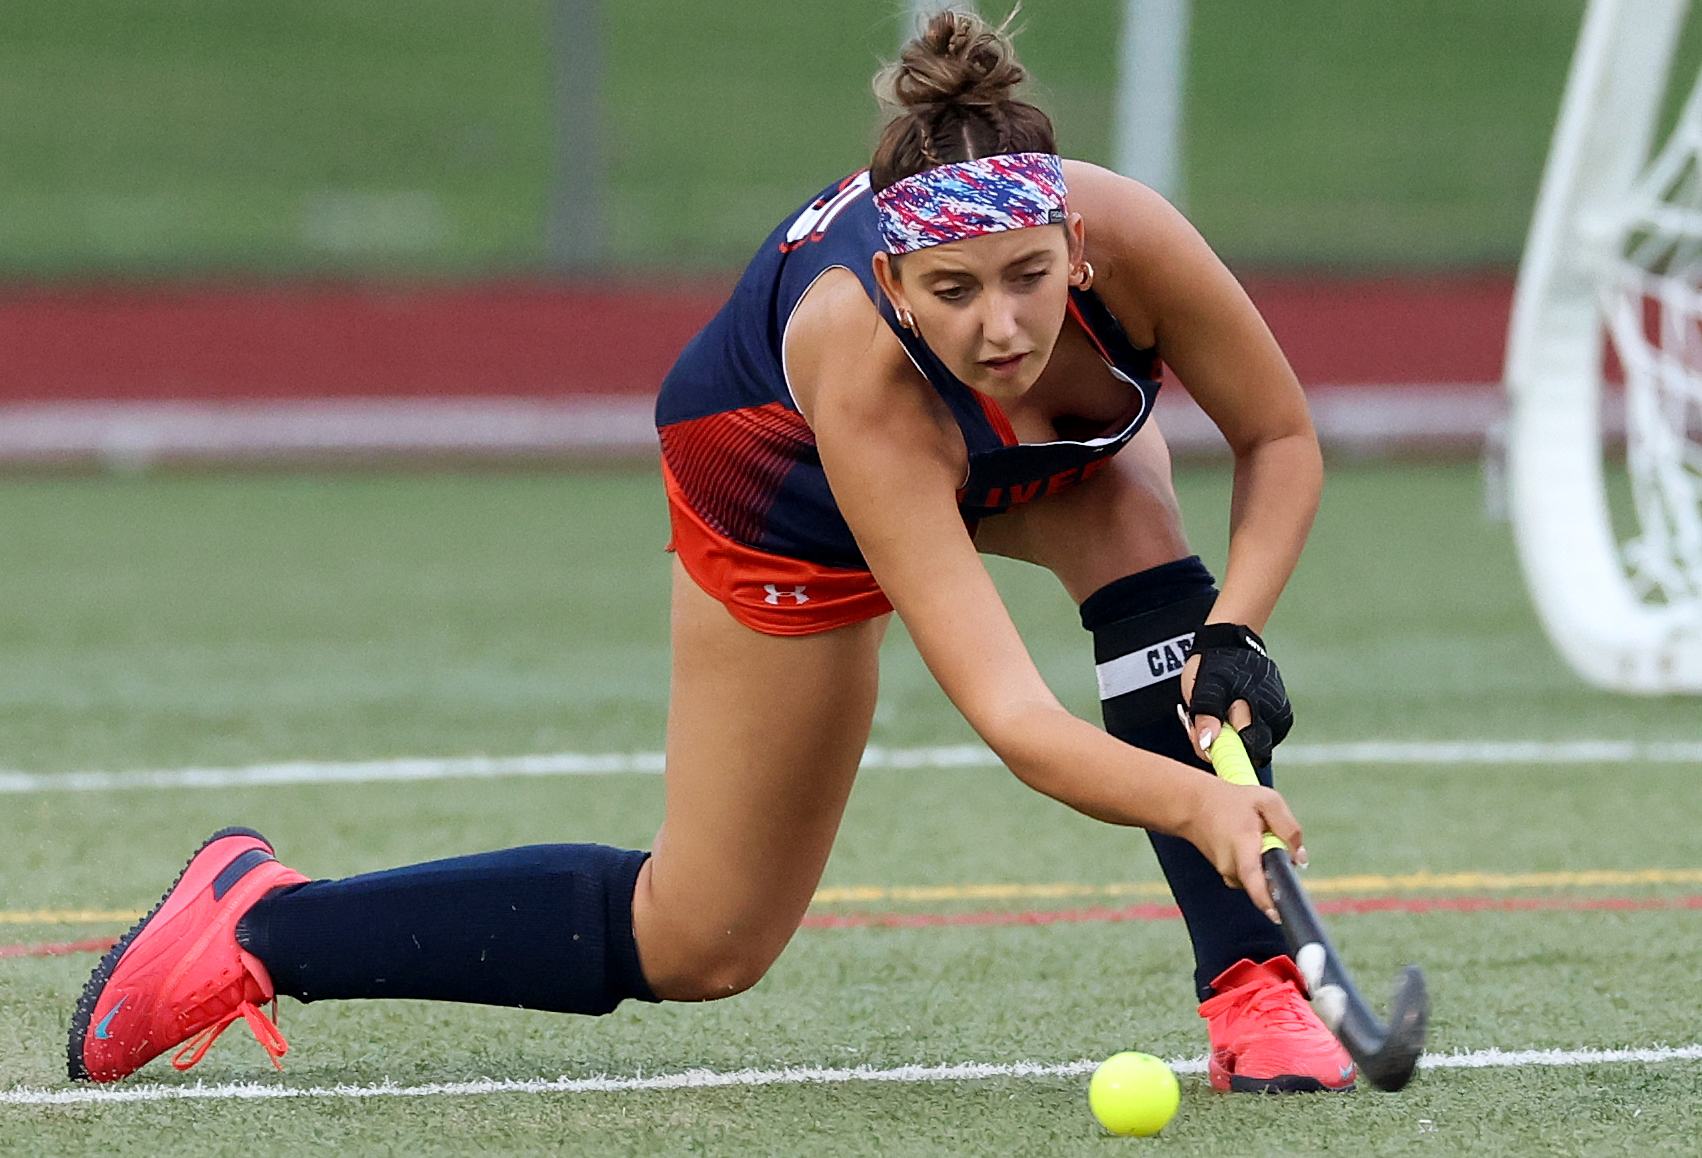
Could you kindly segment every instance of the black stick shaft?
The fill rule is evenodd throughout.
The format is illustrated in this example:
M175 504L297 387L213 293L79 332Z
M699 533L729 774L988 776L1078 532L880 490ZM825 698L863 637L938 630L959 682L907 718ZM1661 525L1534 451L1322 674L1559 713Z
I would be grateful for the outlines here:
M1363 998L1300 883L1286 849L1274 849L1263 853L1263 865L1274 902L1282 919L1284 935L1297 962L1307 945L1320 945L1324 955L1323 969L1314 993L1332 985L1342 992L1342 1005L1339 1022L1331 1028L1368 1080L1381 1089L1393 1091L1404 1087L1411 1078L1423 1049L1427 1026L1428 1000L1422 972L1408 965L1397 985L1390 1024L1381 1023Z

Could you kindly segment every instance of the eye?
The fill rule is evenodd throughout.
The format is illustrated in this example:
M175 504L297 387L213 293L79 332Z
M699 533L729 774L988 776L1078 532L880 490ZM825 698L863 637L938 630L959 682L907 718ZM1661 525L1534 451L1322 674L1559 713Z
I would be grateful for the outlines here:
M963 300L967 295L967 289L960 285L947 285L934 290L934 295L942 301L953 302Z
M1028 271L1018 275L1018 284L1025 287L1035 286L1047 277L1050 271L1045 267Z

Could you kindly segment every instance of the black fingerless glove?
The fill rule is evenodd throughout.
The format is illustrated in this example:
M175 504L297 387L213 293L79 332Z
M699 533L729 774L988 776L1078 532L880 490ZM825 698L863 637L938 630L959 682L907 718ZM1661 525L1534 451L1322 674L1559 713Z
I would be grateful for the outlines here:
M1254 765L1261 768L1271 762L1272 749L1286 737L1293 724L1293 711L1277 667L1269 657L1261 638L1244 625L1214 623L1202 626L1195 632L1192 653L1201 657L1189 707L1190 716L1214 717L1228 726L1229 705L1240 699L1247 702L1252 712L1253 724L1238 731Z

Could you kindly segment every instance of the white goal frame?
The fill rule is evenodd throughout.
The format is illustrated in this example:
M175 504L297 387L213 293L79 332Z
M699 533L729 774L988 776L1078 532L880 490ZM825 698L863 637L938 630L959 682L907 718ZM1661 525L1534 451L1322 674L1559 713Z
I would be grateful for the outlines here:
M1608 338L1604 307L1636 226L1636 192L1649 164L1672 61L1690 0L1592 0L1585 17L1518 279L1505 372L1510 404L1507 471L1511 515L1522 567L1544 627L1561 654L1585 681L1600 687L1638 694L1702 693L1702 576L1691 576L1690 593L1649 599L1647 582L1635 582L1610 517L1605 487L1602 371ZM1666 533L1644 522L1643 539ZM1637 430L1628 452L1637 470ZM1677 434L1686 437L1682 407Z

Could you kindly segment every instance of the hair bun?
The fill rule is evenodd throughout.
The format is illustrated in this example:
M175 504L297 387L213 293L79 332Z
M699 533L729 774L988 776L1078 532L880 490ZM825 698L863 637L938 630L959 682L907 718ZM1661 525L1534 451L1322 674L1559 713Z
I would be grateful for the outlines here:
M884 127L870 164L871 185L876 192L903 178L933 167L996 154L1058 151L1053 125L1043 111L1012 94L1028 75L1017 60L1008 30L1015 13L995 27L975 13L948 9L931 17L919 36L905 46L898 61L883 68L875 77L875 94L893 114Z
M1012 90L1027 78L1003 25L995 27L975 13L946 9L931 17L921 34L904 47L899 60L882 71L876 82L876 93L884 103L908 110L947 105L970 107L996 106L1010 99Z

